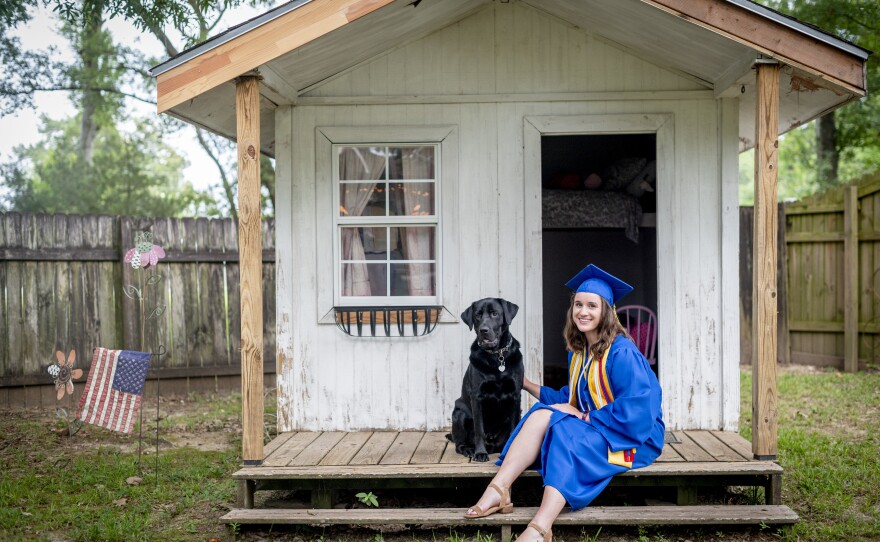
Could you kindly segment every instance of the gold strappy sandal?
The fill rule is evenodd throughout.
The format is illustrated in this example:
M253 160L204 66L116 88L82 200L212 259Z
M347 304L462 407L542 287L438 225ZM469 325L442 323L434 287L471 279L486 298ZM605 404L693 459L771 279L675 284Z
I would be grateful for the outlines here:
M528 527L532 528L540 534L543 538L543 542L552 542L552 529L546 530L541 527L533 522L528 523Z
M497 512L503 514L510 514L513 510L513 505L511 501L509 488L503 491L495 483L490 483L488 487L494 489L501 497L499 504L484 511L479 506L475 505L469 508L469 510L473 510L476 514L472 515L465 513L464 518L471 519L482 518L493 514Z

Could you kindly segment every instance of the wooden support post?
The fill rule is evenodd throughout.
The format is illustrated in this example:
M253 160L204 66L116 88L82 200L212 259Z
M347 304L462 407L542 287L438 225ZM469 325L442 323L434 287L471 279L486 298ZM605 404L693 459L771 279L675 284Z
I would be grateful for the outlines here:
M239 245L241 306L242 445L242 458L245 465L260 465L263 459L263 320L260 172L259 167L260 161L259 128L260 110L259 78L255 76L244 76L236 80L236 108L238 164Z
M764 484L765 496L765 504L770 505L782 505L782 476L777 474L774 475L768 475L766 483Z
M752 367L753 375L752 438L752 451L756 459L775 459L777 452L777 341L777 200L779 81L780 66L775 62L759 61L756 65L757 86L756 121L753 268L753 344Z
M698 501L698 491L696 486L688 484L685 480L676 487L676 504L679 506L685 506L696 505Z
M328 509L333 507L334 503L334 495L335 491L319 481L317 486L312 489L311 494L311 507L317 509Z
M858 372L858 338L859 304L858 279L859 269L858 204L858 188L854 186L847 186L844 193L844 355L844 368L846 372Z
M256 480L238 480L237 487L236 504L239 508L252 509L254 508L254 496L256 489Z

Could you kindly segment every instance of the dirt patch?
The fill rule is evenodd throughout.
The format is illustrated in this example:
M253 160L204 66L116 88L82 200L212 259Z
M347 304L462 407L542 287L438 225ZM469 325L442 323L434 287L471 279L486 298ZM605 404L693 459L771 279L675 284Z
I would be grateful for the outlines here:
M138 415L143 424L143 431L134 430L129 436L84 423L74 435L68 435L68 424L75 416L72 408L66 420L58 417L55 410L46 408L0 410L0 418L34 425L33 432L17 432L10 438L0 438L0 453L7 447L25 448L34 443L35 439L47 439L54 442L53 447L72 453L89 450L117 451L121 453L137 453L139 441L145 456L155 453L156 438L156 397L144 401ZM213 398L200 398L196 400L189 400L177 397L161 397L159 404L159 431L158 435L160 451L164 449L189 447L204 451L227 451L236 445L241 430L240 415L233 409L223 409L234 400L225 395L219 407Z

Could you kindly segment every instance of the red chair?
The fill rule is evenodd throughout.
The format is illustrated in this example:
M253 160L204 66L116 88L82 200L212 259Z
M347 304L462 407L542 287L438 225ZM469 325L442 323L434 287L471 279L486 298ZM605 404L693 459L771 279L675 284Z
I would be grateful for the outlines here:
M635 344L651 365L656 364L657 320L655 313L650 309L644 306L638 305L627 305L617 309L617 314L620 321L632 338Z

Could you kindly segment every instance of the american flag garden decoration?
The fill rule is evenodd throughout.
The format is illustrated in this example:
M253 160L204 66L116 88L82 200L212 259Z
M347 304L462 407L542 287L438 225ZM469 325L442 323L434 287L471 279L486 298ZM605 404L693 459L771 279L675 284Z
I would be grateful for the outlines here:
M151 353L122 350L113 350L100 347L95 349L85 390L81 396L76 417L84 422L127 434L131 433L141 401L147 371L151 357Z

